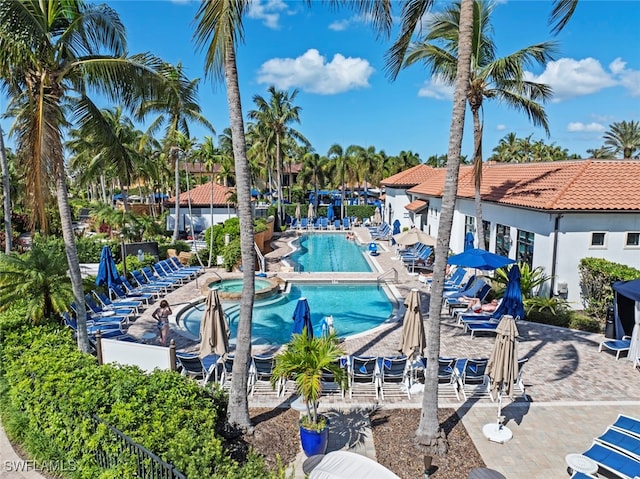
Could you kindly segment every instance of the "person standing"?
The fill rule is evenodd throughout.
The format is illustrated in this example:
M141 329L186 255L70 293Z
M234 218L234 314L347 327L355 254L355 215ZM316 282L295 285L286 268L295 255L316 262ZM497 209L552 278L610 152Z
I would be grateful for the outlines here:
M160 303L158 308L152 313L152 317L157 321L157 326L160 331L161 340L161 344L166 347L166 344L169 332L169 317L172 313L172 311L167 300L162 300Z

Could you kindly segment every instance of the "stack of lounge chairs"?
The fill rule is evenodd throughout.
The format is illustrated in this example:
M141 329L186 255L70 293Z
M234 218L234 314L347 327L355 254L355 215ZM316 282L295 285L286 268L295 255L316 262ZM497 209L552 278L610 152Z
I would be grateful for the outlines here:
M640 419L620 414L614 423L607 427L604 433L594 439L591 445L582 455L588 458L598 466L598 474L607 477L613 476L625 479L635 479L640 473ZM574 472L571 478L592 478L596 476L580 472Z
M389 240L392 236L392 229L388 223L383 223L376 227L370 227L369 229L372 240Z

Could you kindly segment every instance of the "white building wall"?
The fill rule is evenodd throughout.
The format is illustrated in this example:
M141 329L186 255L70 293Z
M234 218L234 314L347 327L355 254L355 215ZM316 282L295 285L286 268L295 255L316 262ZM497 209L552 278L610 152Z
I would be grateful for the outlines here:
M412 218L405 206L410 203L412 199L405 188L396 188L386 187L385 204L385 221L388 221L391 226L396 219L400 221L401 231L405 228L410 228L413 224ZM389 222L389 213L388 215L389 205L391 208L391 219Z
M180 207L179 211L180 217L180 231L186 231L185 226L190 226L192 221L194 228L200 231L203 231L211 226L211 212L210 208L192 208L193 214L192 219L189 215L189 209L186 207ZM238 216L234 207L213 207L213 224L224 223L227 219ZM168 231L173 231L175 223L175 208L170 208L166 227Z

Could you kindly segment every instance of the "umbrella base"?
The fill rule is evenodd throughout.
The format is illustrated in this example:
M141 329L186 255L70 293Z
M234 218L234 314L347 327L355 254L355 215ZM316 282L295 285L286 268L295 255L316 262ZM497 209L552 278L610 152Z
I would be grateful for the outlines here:
M486 438L491 441L499 443L504 443L512 439L513 435L510 429L507 427L497 423L490 423L483 426L483 433Z

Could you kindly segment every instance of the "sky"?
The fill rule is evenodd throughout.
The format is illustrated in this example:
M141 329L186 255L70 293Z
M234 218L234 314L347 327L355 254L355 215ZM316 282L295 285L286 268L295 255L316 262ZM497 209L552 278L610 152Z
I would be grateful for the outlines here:
M244 20L244 41L237 49L238 72L244 114L256 108L253 98L257 95L268 98L268 86L297 93L295 104L300 107L300 123L292 125L308 139L315 151L323 156L335 142L346 148L352 144L384 150L387 155L397 155L403 150L418 153L423 161L434 154L446 154L452 109L452 89L433 79L423 65L416 64L402 70L393 82L385 72L385 54L397 34L396 28L390 38L378 38L370 24L352 10L331 8L324 2L314 1L310 7L302 1L255 0ZM553 60L544 67L532 66L526 72L527 78L550 85L555 93L546 106L550 132L548 138L543 129L532 125L524 113L512 110L495 100L484 100L484 156L488 157L501 138L511 132L558 145L586 158L586 150L600 147L604 142L602 136L612 122L640 120L640 1L597 1L581 0L571 22L554 38L547 23L552 3L545 1L500 0L495 6L492 18L497 57L502 57L531 44L554 39L559 44ZM108 2L119 14L127 30L130 53L150 52L173 64L181 62L188 77L201 78L199 96L203 112L219 133L230 125L224 85L204 76L204 53L197 50L193 38L198 0L113 0ZM468 109L462 153L471 156L473 132ZM211 132L193 124L192 135L200 140ZM448 3L436 0L433 12ZM397 22L400 13L397 7L394 13Z

